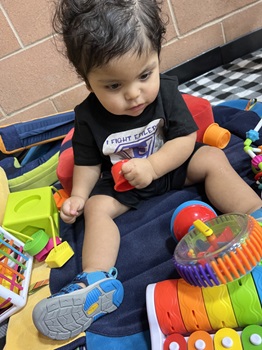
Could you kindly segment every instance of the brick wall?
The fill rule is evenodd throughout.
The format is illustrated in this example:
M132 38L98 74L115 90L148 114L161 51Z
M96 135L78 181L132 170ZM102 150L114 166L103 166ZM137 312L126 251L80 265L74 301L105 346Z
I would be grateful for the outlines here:
M0 0L0 26L1 30L0 41L0 125L22 121L74 108L75 105L83 100L87 93L86 88L62 55L58 52L53 40L51 26L52 0ZM164 0L163 11L169 15L169 21L167 33L161 56L161 71L166 70L184 62L210 49L224 44L260 28L262 23L262 0Z

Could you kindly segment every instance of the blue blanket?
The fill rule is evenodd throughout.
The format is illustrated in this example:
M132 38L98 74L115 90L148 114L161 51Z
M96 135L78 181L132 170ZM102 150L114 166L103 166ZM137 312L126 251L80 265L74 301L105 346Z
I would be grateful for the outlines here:
M149 328L146 311L146 288L148 284L179 277L173 265L172 258L175 247L175 242L170 234L170 220L175 209L182 203L189 200L201 200L208 203L203 185L199 184L180 191L173 191L164 195L153 198L144 202L139 210L131 210L115 220L119 227L121 234L121 246L116 266L119 272L118 278L123 282L125 293L123 304L117 311L97 321L89 328L86 338L87 350L103 349L148 350L150 346ZM246 137L246 132L256 126L260 118L255 112L242 110L226 106L218 106L213 108L215 121L221 126L229 130L232 134L230 142L224 150L233 167L248 184L257 190L250 164L250 158L243 150L243 142ZM76 253L62 268L51 270L50 280L51 292L57 292L61 287L70 282L81 269L81 253L84 225L83 217L80 217L74 225L66 225L61 222L61 236L68 241ZM262 138L256 142L257 146L262 144Z

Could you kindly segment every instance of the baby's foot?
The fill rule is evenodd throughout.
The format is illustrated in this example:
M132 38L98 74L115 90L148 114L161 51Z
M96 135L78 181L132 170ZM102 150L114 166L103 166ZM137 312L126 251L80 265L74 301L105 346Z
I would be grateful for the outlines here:
M60 340L65 340L76 336L90 327L93 322L104 315L112 312L117 309L122 302L124 293L122 283L116 279L118 271L114 268L107 272L95 272L89 273L83 272L77 275L72 282L57 293L39 302L35 307L33 311L33 321L37 329L44 335L50 338ZM82 283L87 287L81 287Z

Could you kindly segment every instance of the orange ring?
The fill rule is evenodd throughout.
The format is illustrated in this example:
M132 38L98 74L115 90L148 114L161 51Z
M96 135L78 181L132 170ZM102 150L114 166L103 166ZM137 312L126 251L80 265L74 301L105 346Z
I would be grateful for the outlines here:
M181 313L187 331L191 333L191 332L203 329L207 331L211 331L212 329L207 315L202 293L202 289L191 285L182 279L178 279L178 296Z

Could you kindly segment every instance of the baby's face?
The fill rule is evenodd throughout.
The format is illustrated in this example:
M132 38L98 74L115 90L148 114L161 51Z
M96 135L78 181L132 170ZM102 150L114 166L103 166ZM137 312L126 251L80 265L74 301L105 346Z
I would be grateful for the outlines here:
M157 52L143 53L139 58L136 54L128 53L118 58L112 59L107 65L93 69L88 76L88 80L90 87L90 91L94 92L98 99L105 109L116 115L128 115L132 117L137 117L143 112L145 108L155 100L159 90L159 60Z

